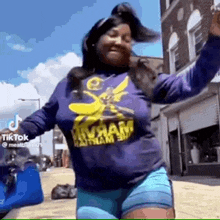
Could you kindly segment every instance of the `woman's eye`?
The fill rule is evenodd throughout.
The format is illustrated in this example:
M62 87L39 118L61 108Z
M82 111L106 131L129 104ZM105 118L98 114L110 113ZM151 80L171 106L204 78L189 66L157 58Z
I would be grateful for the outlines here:
M108 36L112 37L116 37L117 35L117 33L115 32L110 32L109 31Z
M132 40L130 36L125 36L124 39L126 42L130 43Z

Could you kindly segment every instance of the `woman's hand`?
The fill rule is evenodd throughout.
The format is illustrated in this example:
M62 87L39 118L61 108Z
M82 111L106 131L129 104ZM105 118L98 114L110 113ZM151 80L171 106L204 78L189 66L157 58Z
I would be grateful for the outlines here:
M2 142L12 143L16 143L16 141L10 140L6 137L10 136L8 135L19 134L18 129L14 131L12 131L7 128L0 130L0 144L4 143Z
M209 32L211 34L218 36L220 36L220 5L216 6L213 5L211 8L211 10L213 14L213 16L211 26Z
M137 62L131 62L130 65L130 70L131 78L133 78L137 85L143 92L147 97L152 98L153 94L154 87L157 80L157 73L149 67L149 62L147 59L143 58L144 59L140 58Z
M1 145L4 141L4 137L2 136L6 135L8 135L13 132L8 129L3 129L1 130L0 131L0 143Z

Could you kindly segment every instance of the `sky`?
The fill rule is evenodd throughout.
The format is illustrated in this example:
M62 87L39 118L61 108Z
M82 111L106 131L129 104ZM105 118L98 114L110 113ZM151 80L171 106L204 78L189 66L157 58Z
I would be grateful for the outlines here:
M82 38L97 21L102 18L108 17L115 6L124 1L116 0L62 0L40 0L36 1L24 0L8 0L6 1L0 0L0 92L1 96L0 109L0 129L6 127L8 122L17 112L23 119L39 108L37 101L29 101L28 99L40 99L41 106L48 100L58 82L64 77L72 67L81 65L82 61L81 44ZM161 33L159 0L127 0L133 7L136 11L143 24L149 28ZM158 57L162 57L162 47L160 39L158 42L149 44L145 43L134 45L133 50L138 55ZM43 152L51 154L50 143L52 142L45 136L43 140L46 147ZM24 102L18 99L27 99ZM51 133L47 136L51 138Z

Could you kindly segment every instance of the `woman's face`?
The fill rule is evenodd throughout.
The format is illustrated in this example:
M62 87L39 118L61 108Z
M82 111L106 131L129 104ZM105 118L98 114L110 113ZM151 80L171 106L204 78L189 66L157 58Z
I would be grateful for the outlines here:
M131 47L132 41L130 28L128 24L121 24L117 26L112 28L103 35L101 36L96 45L96 52L101 62L105 63L106 64L118 67L127 67L129 63L132 45Z

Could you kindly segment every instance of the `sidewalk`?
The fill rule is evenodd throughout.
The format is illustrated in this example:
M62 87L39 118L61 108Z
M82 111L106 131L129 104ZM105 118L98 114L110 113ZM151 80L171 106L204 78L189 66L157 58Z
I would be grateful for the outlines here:
M176 214L176 218L187 219L194 219L192 218L201 219L220 219L220 179L216 178L201 176L186 176L184 177L170 177L173 181L174 188L175 204Z
M195 176L191 176L181 177L172 176L171 178L173 181L175 199L176 217L183 219L190 219L194 218L198 219L203 218L209 218L215 219L220 218L220 179L208 177ZM42 184L45 196L45 200L42 204L34 206L26 207L14 210L13 210L4 218L25 219L38 219L36 218L45 219L49 218L52 219L75 219L76 203L76 199L62 200L51 200L51 192L52 188L59 184L74 184L74 175L72 169L60 168L54 168L47 172L42 172Z

